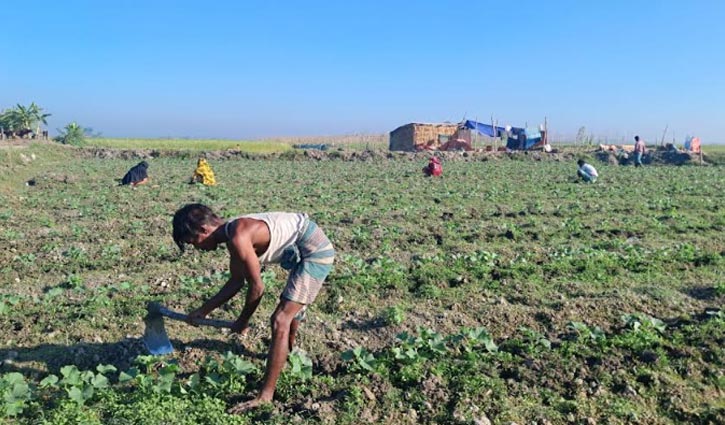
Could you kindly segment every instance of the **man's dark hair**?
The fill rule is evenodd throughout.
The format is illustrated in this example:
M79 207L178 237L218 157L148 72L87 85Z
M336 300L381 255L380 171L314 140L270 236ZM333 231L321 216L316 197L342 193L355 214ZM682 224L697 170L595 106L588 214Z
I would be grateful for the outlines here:
M639 141L640 139L641 138L637 135L634 137L635 141Z
M184 245L192 237L202 232L202 226L210 224L215 220L221 219L206 205L195 203L197 204L188 204L176 211L173 218L173 240L182 251L184 250Z
M577 162L578 165L581 166L585 164L585 163L584 159L579 159Z

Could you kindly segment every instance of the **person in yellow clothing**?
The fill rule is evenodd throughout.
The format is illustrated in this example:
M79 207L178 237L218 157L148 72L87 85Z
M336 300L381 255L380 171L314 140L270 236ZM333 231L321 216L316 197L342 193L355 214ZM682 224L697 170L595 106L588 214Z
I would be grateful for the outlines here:
M216 184L215 176L213 171L207 161L203 158L199 158L196 169L191 179L191 183L201 182L205 185L211 186Z

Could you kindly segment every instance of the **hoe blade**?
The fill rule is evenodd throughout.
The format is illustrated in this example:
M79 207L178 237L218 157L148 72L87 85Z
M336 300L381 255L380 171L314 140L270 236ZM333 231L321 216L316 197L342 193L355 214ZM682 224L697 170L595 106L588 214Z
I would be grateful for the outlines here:
M144 343L148 350L153 355L164 355L172 353L174 349L165 330L163 316L159 314L149 314L145 319Z

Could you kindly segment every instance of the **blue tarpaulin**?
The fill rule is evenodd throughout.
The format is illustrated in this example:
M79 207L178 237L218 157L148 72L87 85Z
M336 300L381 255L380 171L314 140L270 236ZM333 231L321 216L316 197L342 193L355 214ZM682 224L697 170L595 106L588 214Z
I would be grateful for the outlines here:
M498 137L505 132L505 127L495 127L491 125L482 123L475 121L470 120L466 120L464 124L464 128L475 130L484 135L491 137Z
M511 134L508 139L506 145L507 148L513 150L525 150L530 148L541 142L542 136L538 128L530 128L526 129L522 128L511 128Z
M507 136L506 145L508 149L515 150L525 150L530 148L541 142L542 138L542 134L538 128L524 128L512 127L508 133L505 127L494 126L471 120L466 120L463 125L465 128L474 130L483 135L491 137L500 137Z

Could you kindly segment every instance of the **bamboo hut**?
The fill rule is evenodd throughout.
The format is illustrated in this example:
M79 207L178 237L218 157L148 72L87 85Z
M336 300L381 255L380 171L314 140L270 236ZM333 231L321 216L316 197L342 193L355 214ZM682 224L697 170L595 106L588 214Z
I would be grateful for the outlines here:
M459 124L442 123L444 124L418 123L411 123L401 126L390 132L389 150L395 151L436 150L450 138L457 130Z

